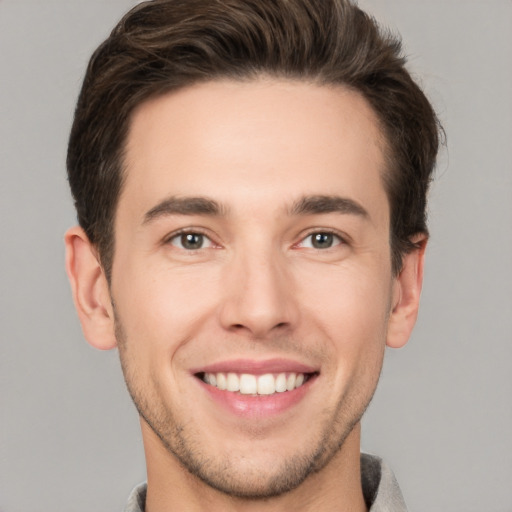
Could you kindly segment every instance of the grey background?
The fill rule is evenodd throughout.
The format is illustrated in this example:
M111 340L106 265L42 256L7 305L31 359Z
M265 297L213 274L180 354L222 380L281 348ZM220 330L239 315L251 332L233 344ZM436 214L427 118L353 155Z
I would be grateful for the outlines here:
M512 512L512 170L512 2L508 0L470 1L365 0L360 3L403 36L411 65L439 112L448 135L448 149L441 155L437 180L431 194L430 223L432 233L420 319L408 347L388 352L380 387L363 423L363 449L382 455L395 470L411 512ZM0 511L5 512L73 512L121 510L131 487L146 477L137 417L124 388L115 352L97 352L83 341L65 276L62 236L75 219L65 177L64 158L74 104L87 58L124 11L136 2L128 0L0 0L0 216L1 238L0 263Z

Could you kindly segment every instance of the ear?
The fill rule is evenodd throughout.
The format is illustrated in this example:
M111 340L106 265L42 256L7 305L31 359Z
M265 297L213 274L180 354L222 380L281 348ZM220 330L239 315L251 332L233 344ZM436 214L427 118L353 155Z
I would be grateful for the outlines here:
M116 345L114 315L110 295L108 283L100 263L97 251L81 227L75 227L68 230L65 235L66 259L66 270L71 286L74 303L79 317L84 335L89 344L96 348L103 350L113 349Z
M427 236L422 234L415 237L412 241L419 246L409 253L405 254L403 260L403 266L399 275L395 277L393 285L393 296L392 309L388 325L387 340L387 346L394 348L402 348L408 341L417 318L418 311L423 278L423 274L425 251L427 243Z

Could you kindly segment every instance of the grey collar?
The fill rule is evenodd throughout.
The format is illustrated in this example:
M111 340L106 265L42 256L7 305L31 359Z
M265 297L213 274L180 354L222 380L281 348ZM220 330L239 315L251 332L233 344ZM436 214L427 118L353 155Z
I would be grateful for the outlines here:
M378 457L366 454L361 454L361 478L364 496L369 512L407 512L405 503L394 474L386 464ZM142 483L135 488L130 495L126 506L123 512L144 512L147 488L147 483Z

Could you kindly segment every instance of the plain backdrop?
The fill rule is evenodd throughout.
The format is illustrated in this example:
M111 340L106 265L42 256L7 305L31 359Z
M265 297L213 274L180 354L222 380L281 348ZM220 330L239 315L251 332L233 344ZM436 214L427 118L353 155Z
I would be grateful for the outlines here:
M403 36L410 66L436 107L447 132L448 148L442 152L430 204L431 234L421 314L410 343L402 350L388 352L378 391L363 423L363 449L383 456L396 473L411 512L512 512L512 10L511 0L364 0L359 3ZM65 177L65 151L75 101L88 57L134 0L0 0L0 241L0 328L0 511L5 512L52 512L121 511L131 488L146 476L137 416L125 390L116 352L95 352L83 339L64 271L63 233L76 221Z

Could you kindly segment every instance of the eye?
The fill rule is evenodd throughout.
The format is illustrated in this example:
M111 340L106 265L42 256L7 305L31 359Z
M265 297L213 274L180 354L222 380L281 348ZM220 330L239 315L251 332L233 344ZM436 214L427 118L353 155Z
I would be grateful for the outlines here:
M303 247L317 249L328 249L335 246L340 244L343 242L341 238L333 233L329 232L314 232L309 235L303 239L299 246Z
M169 242L172 246L189 251L198 250L206 248L212 247L213 245L212 241L206 236L201 233L195 232L185 232L174 236L170 238Z

